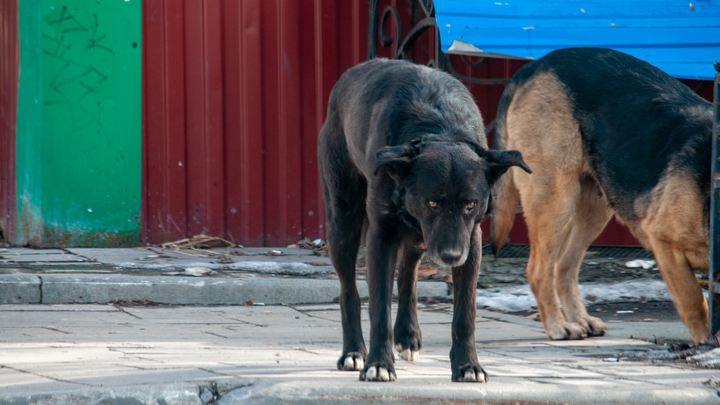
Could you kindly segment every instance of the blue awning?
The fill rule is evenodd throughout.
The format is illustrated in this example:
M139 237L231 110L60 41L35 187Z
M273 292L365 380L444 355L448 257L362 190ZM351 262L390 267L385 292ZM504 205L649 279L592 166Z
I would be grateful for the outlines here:
M556 49L575 47L599 47L615 49L645 60L676 78L714 80L713 62L720 62L720 1L706 0L675 1L661 0L550 1L546 0L435 0L436 15L443 52L469 55L537 59Z

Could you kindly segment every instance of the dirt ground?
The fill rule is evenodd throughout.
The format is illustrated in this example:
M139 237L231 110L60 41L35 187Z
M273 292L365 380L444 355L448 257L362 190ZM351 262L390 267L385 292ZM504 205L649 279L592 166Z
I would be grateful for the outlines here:
M640 267L636 268L627 268L626 263L632 259L628 258L616 259L591 257L583 260L579 276L579 283L609 283L640 279L662 280L660 272L654 268L644 269ZM527 284L525 270L528 259L522 258L495 259L491 256L484 256L481 266L482 270L479 276L478 283L479 288L488 288L523 284Z

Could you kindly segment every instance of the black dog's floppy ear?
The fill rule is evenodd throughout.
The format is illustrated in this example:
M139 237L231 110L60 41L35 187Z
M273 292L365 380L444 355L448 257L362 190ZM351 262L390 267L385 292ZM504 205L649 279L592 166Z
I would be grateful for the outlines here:
M529 166L525 163L520 152L518 151L486 150L484 152L484 156L489 165L488 179L490 184L492 184L499 179L501 175L505 173L511 166L518 166L528 173L533 173Z
M398 183L408 174L417 152L414 147L406 145L399 145L397 146L388 146L381 149L376 153L376 157L373 169L375 176L384 167L390 176Z

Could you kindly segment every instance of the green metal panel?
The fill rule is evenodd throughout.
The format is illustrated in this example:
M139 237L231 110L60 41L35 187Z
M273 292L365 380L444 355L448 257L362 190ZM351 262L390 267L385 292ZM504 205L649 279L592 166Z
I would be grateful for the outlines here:
M20 244L30 244L41 245L42 223L41 201L42 197L42 89L42 45L40 31L40 1L19 1L20 65L18 101L16 151L17 204L18 216L16 235L16 242Z
M27 6L26 16L21 14L21 25L26 19L38 25L21 32L21 73L25 62L22 44L27 39L28 65L40 69L41 86L23 88L22 77L19 109L25 114L32 114L36 127L18 130L18 199L20 243L28 242L43 246L112 246L139 244L141 200L141 151L142 139L141 116L141 0L42 0ZM42 55L37 62L38 35ZM41 120L37 120L39 108Z

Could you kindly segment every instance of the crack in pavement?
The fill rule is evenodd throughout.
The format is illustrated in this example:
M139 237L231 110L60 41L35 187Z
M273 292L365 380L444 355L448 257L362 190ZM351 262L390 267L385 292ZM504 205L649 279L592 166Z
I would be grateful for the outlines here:
M143 320L141 319L144 319L140 317L127 311L123 308L117 304L112 305L120 312L128 315L137 319Z
M318 319L320 319L336 323L340 323L342 322L334 319L330 319L320 316L310 314L305 311L301 310L298 309L291 305L286 306L306 316Z
M254 326L261 327L266 327L269 325L258 324L242 320L234 318L229 318L240 323Z
M215 333L202 331L201 333L202 333L219 337L225 339L229 339L229 337L223 336Z
M97 386L91 384L66 380L61 379L32 372L0 364L0 369L7 369L22 373L31 375L43 378L46 378L54 381L59 382L74 384L86 386L92 386L90 387Z
M66 334L73 334L70 332L64 331L59 329L52 326L48 326L46 327L39 327L43 329L44 329L61 333Z

